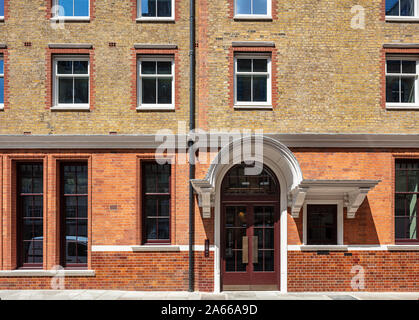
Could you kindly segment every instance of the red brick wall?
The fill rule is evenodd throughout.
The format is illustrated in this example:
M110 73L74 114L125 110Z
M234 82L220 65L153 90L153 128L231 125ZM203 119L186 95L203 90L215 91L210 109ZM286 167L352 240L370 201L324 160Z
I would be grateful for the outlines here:
M344 256L344 252L331 252L330 255L319 255L315 252L310 252L288 251L288 289L290 292L315 291L358 291L351 288L351 280L359 272L351 273L353 266L363 266L365 278L364 276L365 289L360 291L379 291L383 292L396 291L419 291L419 252L400 252L378 251L351 251L352 256Z
M66 277L64 284L66 289L94 289L119 290L154 291L188 291L188 252L171 252L173 253L155 252L130 253L124 252L94 252L92 255L92 268L96 273L95 277ZM196 273L195 290L207 292L213 291L214 278L213 280L214 269L213 252L207 259L202 252L195 252L195 267ZM51 289L51 277L0 277L0 289Z

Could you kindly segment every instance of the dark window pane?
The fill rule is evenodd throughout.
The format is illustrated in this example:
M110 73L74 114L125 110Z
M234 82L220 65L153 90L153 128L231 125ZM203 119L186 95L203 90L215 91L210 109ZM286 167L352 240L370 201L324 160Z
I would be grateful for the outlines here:
M387 60L387 73L401 73L401 61L399 60Z
M236 0L236 13L239 14L251 14L251 0Z
M157 11L157 16L160 17L171 17L171 0L158 0Z
M73 62L71 61L58 61L57 64L57 68L58 74L72 74L73 70L72 71L73 66Z
M169 188L170 178L170 165L166 164L167 165L159 165L158 168L158 172L157 176L158 182L157 180L158 185L157 192L162 193L168 193L170 192Z
M68 165L64 165L64 193L67 194L76 194L76 170L75 166Z
M267 60L265 59L254 59L253 62L253 71L256 72L267 72Z
M66 219L66 233L67 237L73 237L77 236L77 221L74 219Z
M159 165L155 164L148 163L143 165L143 173L145 176L145 184L144 189L145 193L156 193L157 191L157 166Z
M264 253L264 271L266 272L270 272L274 271L274 251L272 250L265 250Z
M147 17L155 17L156 15L156 0L141 0L141 8L142 16Z
M158 222L158 238L163 240L168 239L169 239L169 219L159 219Z
M252 70L252 60L250 59L237 59L237 71L240 72L251 72Z
M158 79L158 103L161 104L171 104L172 102L172 79Z
M66 211L65 209L65 214L67 218L75 218L77 215L77 197L73 196L71 196L65 198L65 205Z
M88 61L74 61L74 74L88 74Z
M414 16L414 0L400 0L400 15L403 16Z
M77 78L73 81L75 82L74 97L74 103L82 103L87 104L89 101L89 78L85 78L81 79Z
M87 166L85 165L81 165L83 166L76 166L77 189L76 193L77 192L79 194L87 194L88 190L88 179Z
M265 76L253 76L253 101L258 102L266 102L267 100L267 77Z
M262 14L266 15L267 13L267 0L253 0L253 14Z
M336 220L337 218L337 205L308 205L307 208L307 240L308 244L337 244L337 236L336 238L337 230Z
M77 203L78 201L78 217L81 218L87 218L88 214L88 210L87 205L88 201L87 196L82 196L80 197L76 197L78 198Z
M156 79L154 78L143 78L142 81L142 103L145 104L156 104Z
M400 102L400 78L398 77L387 76L386 79L386 102L390 102L389 103L393 102L397 103Z
M402 194L396 194L395 209L395 215L398 216L405 216L406 214L406 206L405 208L406 202L406 196Z
M160 74L171 74L171 67L172 63L169 61L161 61L157 62L157 73Z
M141 73L144 74L156 74L156 62L154 61L142 61L141 66Z
M385 8L386 10L386 15L391 16L399 16L399 0L386 0Z
M60 78L58 83L59 89L59 103L73 103L73 78Z
M87 230L88 226L87 219L79 219L77 222L77 232L78 240L81 240L86 238L87 236Z
M396 192L403 192L407 191L407 176L406 171L397 171L396 169L396 182L395 180L396 186Z
M251 100L251 76L237 76L237 101L242 102L250 102Z
M148 217L153 217L157 216L157 199L154 197L147 197L145 201L145 216Z
M157 219L153 218L147 218L146 221L146 239L151 240L157 240Z
M406 103L414 103L415 101L415 78L413 77L405 77L401 78L401 102Z
M411 170L410 169L407 173L408 179L408 191L411 192L419 192L418 187L419 180L418 177L419 171Z
M43 219L23 219L23 240L37 240L35 239L43 236Z
M416 61L409 61L405 60L403 61L402 62L402 73L406 74L416 74Z
M159 216L164 217L169 217L170 213L169 209L170 207L170 199L166 198L168 199L162 199L159 201L159 205L158 212Z

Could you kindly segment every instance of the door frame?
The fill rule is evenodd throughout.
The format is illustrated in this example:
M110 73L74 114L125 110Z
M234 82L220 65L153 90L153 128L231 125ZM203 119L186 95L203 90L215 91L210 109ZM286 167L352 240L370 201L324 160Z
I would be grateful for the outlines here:
M246 209L249 214L247 221L248 225L246 235L251 227L254 233L253 223L254 219L255 207L262 206L270 206L274 208L274 265L275 271L264 275L260 272L251 271L247 268L253 268L250 261L254 248L249 240L249 262L246 267L247 271L244 274L251 279L247 279L248 283L237 281L237 284L223 284L223 279L227 273L224 270L225 266L225 262L222 258L223 254L225 251L225 232L221 233L221 253L221 287L228 286L230 290L273 290L275 291L280 289L280 210L279 195L277 201L267 200L268 201L254 199L250 200L226 200L221 202L221 223L220 227L224 232L225 228L225 213L227 207L246 207ZM256 284L252 282L252 276L259 278ZM241 275L237 273L235 274L238 278Z
M287 253L288 249L287 232L288 211L287 192L291 187L278 165L278 160L271 160L270 158L264 157L263 163L270 168L275 175L280 187L280 236L280 293L287 293ZM235 164L223 165L218 172L214 183L215 189L214 212L214 283L214 293L220 293L221 291L221 221L221 185L225 175Z

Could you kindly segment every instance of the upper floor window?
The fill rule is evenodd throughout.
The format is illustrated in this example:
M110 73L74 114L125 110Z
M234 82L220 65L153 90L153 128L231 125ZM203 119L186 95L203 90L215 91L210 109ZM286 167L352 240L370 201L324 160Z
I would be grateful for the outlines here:
M0 109L3 109L4 107L4 60L2 56L0 56Z
M414 18L419 18L418 10L419 0L386 0L385 8L386 12L386 16L391 19L392 18L401 18L405 19Z
M4 18L4 0L0 0L0 20L3 20Z
M54 17L58 17L73 18L77 19L82 18L88 18L90 10L90 0L53 0L54 10Z
M419 160L413 159L398 159L396 162L395 195L395 237L397 242L418 242L419 239L417 231L418 221L418 211L419 179Z
M43 263L43 167L42 163L19 163L17 166L17 216L18 220L17 237L18 241L17 245L18 257L18 263L20 267L37 267L41 268Z
M266 18L271 18L271 0L235 0L235 17L242 18L259 18L257 17Z
M170 164L160 165L154 162L145 162L142 166L142 174L143 178L142 185L143 233L143 243L170 243L170 201L171 197L170 184L171 168Z
M406 108L419 107L419 87L418 83L419 59L414 57L399 57L396 56L392 57L387 57L386 64L386 108Z
M89 109L89 58L86 56L59 56L54 58L53 86L54 100L54 108L61 109Z
M138 11L137 15L139 20L154 20L156 19L161 20L174 19L174 12L175 0L138 0L138 6L137 4Z
M267 56L235 56L235 107L248 107L252 108L260 106L271 106L271 59Z
M138 90L139 94L138 109L173 109L174 107L174 60L172 56L161 56L159 57L143 57L139 58L138 67L139 68L138 73L139 77L138 82Z

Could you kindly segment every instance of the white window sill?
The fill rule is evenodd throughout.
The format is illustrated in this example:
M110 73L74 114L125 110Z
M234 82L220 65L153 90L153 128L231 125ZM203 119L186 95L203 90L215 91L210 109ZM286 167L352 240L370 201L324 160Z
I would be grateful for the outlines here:
M401 110L418 109L419 111L419 105L417 104L398 104L386 103L386 109L393 110Z
M137 252L178 252L180 251L180 247L176 245L143 245L139 246L132 246L132 251Z
M348 251L348 246L344 245L301 245L300 247L301 251Z
M174 17L141 17L136 19L137 22L173 22L175 21Z
M81 106L74 105L70 106L62 105L57 105L59 106L55 106L51 107L51 110L56 111L88 111L90 110L90 106L88 105L79 105Z
M386 16L385 20L391 22L419 22L419 17L408 17L390 16Z
M234 20L272 20L272 16L268 15L235 15L234 18Z
M419 245L388 245L387 248L390 251L419 251Z
M0 104L0 111L4 110L4 104Z
M63 16L59 17L56 17L50 18L50 21L62 21L67 22L65 21L74 22L86 22L90 21L90 17L72 17Z
M9 271L0 271L0 277L52 277L56 276L75 277L95 277L95 270L11 270Z
M0 16L0 22L4 22L5 18L4 20L4 16Z
M145 106L140 106L135 110L140 111L175 111L175 109L173 105L164 105L158 106L160 105L147 106L143 105Z
M264 105L257 104L253 105L234 105L234 109L250 109L271 110L273 109L272 105Z

